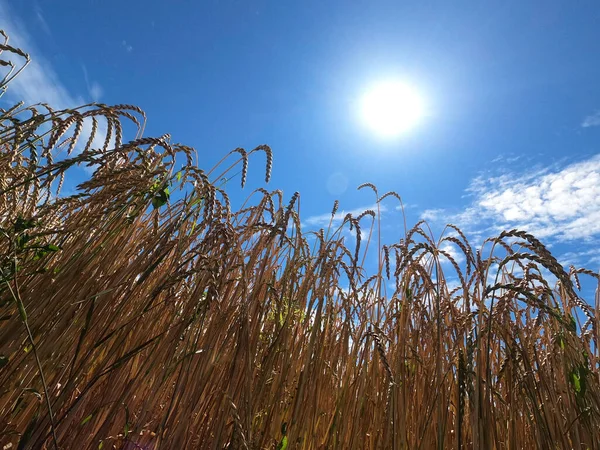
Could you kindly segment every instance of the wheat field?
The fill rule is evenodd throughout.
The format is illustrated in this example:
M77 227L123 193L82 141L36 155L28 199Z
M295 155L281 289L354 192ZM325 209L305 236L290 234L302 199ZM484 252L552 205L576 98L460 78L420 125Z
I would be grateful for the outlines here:
M269 182L274 157L268 146L230 151L214 168L199 169L195 150L167 136L144 137L145 112L134 106L95 104L55 111L50 104L19 105L0 111L0 442L4 449L561 449L600 449L599 293L594 300L580 298L580 277L600 278L594 272L576 267L563 268L543 243L525 231L509 230L475 245L453 224L436 238L423 221L406 230L398 243L381 243L381 211L372 210L334 222L339 204L333 204L331 225L323 230L303 230L299 209L300 195L261 188L249 193L243 206L233 209L225 189L239 170L243 187L250 163L265 165L265 183ZM0 65L5 70L0 91L26 66L29 57L2 36ZM397 192L381 193L368 182L358 188L371 191L376 203L403 204ZM76 188L62 191L63 184L76 174L87 176ZM379 265L370 273L364 263L366 253L378 256ZM448 244L463 256L458 262L447 249Z

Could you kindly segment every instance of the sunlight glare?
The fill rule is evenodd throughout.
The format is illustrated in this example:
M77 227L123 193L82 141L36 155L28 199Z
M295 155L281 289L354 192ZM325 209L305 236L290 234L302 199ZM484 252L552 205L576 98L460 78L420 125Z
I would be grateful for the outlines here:
M378 135L387 138L397 137L411 129L419 123L423 116L424 111L422 99L417 92L409 85L396 81L387 81L373 86L363 97L361 107L362 119L367 126Z

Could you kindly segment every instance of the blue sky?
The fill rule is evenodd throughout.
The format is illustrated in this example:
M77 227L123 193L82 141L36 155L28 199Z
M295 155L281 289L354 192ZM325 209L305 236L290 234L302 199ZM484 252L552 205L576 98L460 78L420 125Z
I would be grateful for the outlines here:
M340 210L362 210L373 205L372 194L355 189L361 182L374 182L382 192L396 190L405 201L408 226L425 217L437 232L448 221L463 227L477 244L505 228L520 228L533 232L552 248L562 262L599 270L600 261L600 59L600 7L597 2L522 1L494 2L340 1L135 1L97 0L12 2L0 0L0 24L12 37L11 43L30 52L34 61L18 82L13 83L2 103L23 99L29 103L44 101L60 107L94 101L137 104L150 116L145 135L171 134L174 140L196 147L206 169L234 147L251 148L267 142L274 150L275 158L271 189L282 188L287 198L299 190L303 222L311 228L326 224L334 199L340 199ZM358 120L359 98L368 86L391 76L414 85L426 100L427 114L418 126L396 139L381 139ZM383 239L393 243L403 233L402 219L393 200L383 206ZM244 191L230 189L239 200L262 182L264 161L258 157L250 162L249 187Z

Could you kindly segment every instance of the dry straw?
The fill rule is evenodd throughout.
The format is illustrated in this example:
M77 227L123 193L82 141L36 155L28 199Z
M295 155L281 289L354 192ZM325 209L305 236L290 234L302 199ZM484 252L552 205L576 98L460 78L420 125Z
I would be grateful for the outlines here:
M379 197L375 185L364 184L375 193L378 209L347 217L338 230L336 201L329 230L306 233L301 228L298 193L285 202L282 192L257 188L239 210L232 210L221 182L241 166L242 185L246 183L248 163L258 151L266 154L266 181L271 176L272 154L268 146L230 152L216 167L205 172L195 166L195 150L164 137L142 138L145 115L132 105L90 105L58 112L45 105L16 106L0 113L0 443L18 448L219 449L225 448L496 449L599 448L600 414L598 304L591 306L578 297L581 276L598 277L584 268L565 271L542 243L529 234L515 230L504 232L480 248L473 247L457 226L449 225L450 234L435 241L425 223L417 223L398 243L380 243L381 202L395 192ZM79 166L88 166L89 178L67 196L60 187ZM27 61L26 54L3 43L2 67L20 67L10 57ZM379 268L371 274L363 264L370 242L379 253ZM137 130L131 141L123 140L126 121ZM354 228L357 238L349 241L342 229ZM445 249L448 245L464 255L464 262ZM397 289L386 292L385 274ZM457 279L460 286L450 289L446 280ZM558 281L555 285L544 276L549 270ZM235 152L239 160L226 163Z

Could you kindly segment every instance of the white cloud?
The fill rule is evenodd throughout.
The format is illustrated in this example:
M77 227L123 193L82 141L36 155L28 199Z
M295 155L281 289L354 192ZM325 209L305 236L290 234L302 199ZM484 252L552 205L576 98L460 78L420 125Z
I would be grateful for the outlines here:
M27 67L15 78L11 81L4 98L14 102L24 101L26 105L33 105L39 103L48 103L53 109L58 110L76 107L87 103L82 97L71 93L61 82L57 74L50 63L41 55L23 24L17 19L6 2L0 0L0 16L2 20L1 26L10 38L10 44L30 54L31 61ZM94 146L101 147L106 130L106 125L100 121L98 128L98 132L94 141ZM82 133L79 143L85 143L92 129L91 121L85 120L83 126ZM99 84L93 82L89 89L91 97L101 94L102 89ZM39 20L44 20L39 9L37 15ZM76 149L81 151L79 144ZM4 52L3 57L9 56Z
M591 248L584 250L577 251L577 250L567 252L562 254L557 258L564 267L568 267L572 265L576 267L586 266L592 263L596 263L600 262L600 249L597 244Z
M333 224L339 224L349 212L354 217L356 217L367 210L372 210L377 214L377 204L373 204L366 206L357 208L350 210L338 210L338 211L333 218ZM317 215L309 217L303 221L303 226L314 227L323 227L328 225L332 219L331 213L324 213L326 214ZM380 203L379 208L381 213L387 211L387 207Z
M45 33L50 36L51 32L50 28L43 15L41 7L39 5L35 5L35 12L37 20L40 26Z
M421 217L438 224L455 223L464 230L470 237L478 240L485 235L494 235L503 230L515 228L529 232L542 239L548 244L580 240L590 244L600 237L600 154L579 162L552 166L521 173L517 172L506 172L499 176L480 176L473 179L467 191L471 201L463 210L458 212L445 209L424 210Z
M474 205L482 217L492 219L495 223L528 230L540 237L555 237L567 240L590 238L600 233L600 154L587 160L571 164L559 170L546 169L533 174L506 174L500 177L477 182L471 187L476 196Z
M125 40L123 40L121 44L124 49L129 53L133 51L133 47Z
M514 156L501 154L495 158L490 162L493 163L501 163L499 162L510 164L514 163L522 159L524 155L518 155Z
M444 214L444 209L428 209L424 211L420 214L420 219L428 221L434 221L438 220L438 218Z
M395 208L395 210L400 211L402 211L403 208L405 211L409 209L414 209L418 208L418 205L415 203L404 203L401 205L397 205Z
M446 243L439 248L446 253L459 265L465 261L465 257L463 252L456 246L449 243ZM440 256L440 262L451 264L444 256Z
M10 39L10 44L30 54L31 62L9 85L6 96L18 100L22 100L27 104L33 104L41 102L47 103L58 109L73 107L80 103L78 98L71 95L60 82L55 72L47 61L36 52L35 47L24 27L15 19L6 3L0 0L0 17L2 17L2 27ZM9 56L4 52L3 57Z
M590 115L585 118L584 119L581 125L581 126L585 128L590 127L600 126L600 111L596 111L595 113Z
M82 64L82 68L89 96L93 102L98 102L103 94L103 90L99 83L93 81L90 83L86 66Z
M99 101L99 100L103 93L103 90L99 83L95 82L92 82L89 88L89 92L92 99L95 102Z
M450 292L458 288L462 288L462 285L459 279L450 277L451 278L445 278L445 284L448 291ZM455 295L460 295L462 294L462 290L456 292Z

